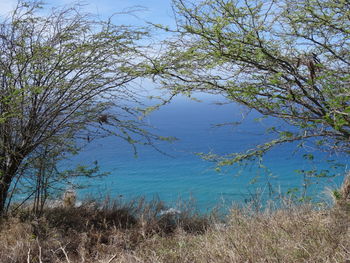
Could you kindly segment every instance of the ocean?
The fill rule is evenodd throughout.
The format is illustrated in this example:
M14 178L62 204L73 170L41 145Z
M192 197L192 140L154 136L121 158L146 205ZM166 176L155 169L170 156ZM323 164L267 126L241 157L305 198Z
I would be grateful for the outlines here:
M263 163L251 162L244 166L224 167L219 172L214 163L202 159L197 153L208 153L225 154L247 150L274 137L266 131L271 126L282 127L286 124L279 120L268 118L261 120L259 113L253 112L247 114L247 110L233 103L217 105L218 97L212 96L204 96L201 103L185 97L178 97L171 103L162 107L148 116L146 121L155 128L155 132L163 136L173 136L179 139L174 142L154 142L156 146L166 155L149 146L137 146L138 153L136 158L132 148L129 144L119 138L111 137L96 140L86 146L80 154L71 159L69 165L73 166L77 164L90 165L97 160L102 172L109 172L109 175L99 178L88 179L84 178L76 179L74 183L86 186L82 189L78 190L79 198L90 197L102 198L106 196L117 198L127 201L142 197L148 200L158 198L166 203L170 207L174 207L181 200L185 202L191 200L200 211L208 211L219 205L229 207L233 203L243 204L255 198L268 199L279 193L290 193L300 198L305 181L303 176L295 170L323 169L336 176L327 178L312 179L306 193L314 200L328 199L325 193L325 188L334 189L341 184L342 176L347 169L345 156L321 153L308 144L303 148L297 148L297 142L279 146L270 151L263 159ZM302 155L312 153L315 157L314 161L306 160ZM342 162L344 166L332 168L335 162Z

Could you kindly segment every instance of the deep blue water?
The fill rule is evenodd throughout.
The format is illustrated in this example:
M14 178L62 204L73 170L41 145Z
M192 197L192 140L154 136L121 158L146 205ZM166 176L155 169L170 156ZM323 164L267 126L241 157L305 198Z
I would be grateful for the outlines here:
M151 125L157 128L156 133L166 136L175 136L179 140L173 143L157 142L156 145L169 155L164 155L158 152L151 147L138 147L138 158L134 157L133 149L125 142L117 138L106 138L94 141L90 144L77 156L72 159L73 164L79 163L88 165L97 160L102 171L111 172L108 176L98 179L81 179L75 182L90 186L78 192L81 196L88 195L94 195L98 197L108 195L112 197L121 196L125 200L143 196L149 199L157 197L173 206L179 199L186 200L193 198L201 210L212 209L216 204L224 202L229 205L232 201L240 203L247 201L257 192L263 192L262 196L268 196L267 179L277 189L282 192L295 187L301 188L304 178L294 170L308 170L316 166L320 169L330 169L327 159L345 160L344 156L329 156L320 153L310 148L303 149L296 152L296 143L278 146L266 155L263 163L268 169L259 169L257 163L252 163L244 167L226 167L220 172L215 171L215 164L202 159L194 153L202 152L206 153L210 152L222 154L247 150L271 137L266 131L268 127L276 125L283 125L283 123L273 119L266 119L260 122L255 120L259 115L253 112L242 120L242 114L246 110L234 104L218 105L213 103L218 98L208 97L201 103L184 98L175 99L172 103L151 114L147 120ZM335 188L342 181L341 177L313 181L318 185L314 185L309 189L309 194L317 198L323 198L322 193L325 187ZM316 157L313 162L307 161L302 156L306 153L313 153ZM215 128L216 124L237 122L242 121L240 125L227 125ZM342 173L345 168L340 168L333 173Z

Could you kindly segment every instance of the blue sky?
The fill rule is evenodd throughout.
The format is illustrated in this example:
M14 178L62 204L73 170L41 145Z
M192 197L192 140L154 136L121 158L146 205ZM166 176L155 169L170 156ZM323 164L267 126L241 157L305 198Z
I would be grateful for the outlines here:
M104 18L108 17L115 13L121 12L131 8L139 6L145 8L145 10L136 13L139 19L132 16L126 15L121 16L121 15L116 16L115 23L131 24L135 24L139 25L145 23L142 21L150 21L154 23L160 23L170 25L173 23L171 4L171 0L85 0L79 2L87 5L83 8L88 12L96 14ZM3 15L11 10L16 4L18 0L0 0L0 15ZM47 0L43 1L50 6L62 6L77 3L77 0Z
M127 15L115 15L112 21L116 24L133 25L141 26L139 25L145 25L146 21L157 24L161 24L174 27L175 23L171 6L172 0L78 0L42 0L46 5L49 8L60 6L69 6L78 3L84 4L84 11L97 15L103 19L105 19L116 13L125 11L129 9L143 9L143 10L135 13L138 17ZM12 10L16 5L18 0L0 0L0 17L5 15ZM168 33L158 31L155 37L159 40L163 40L164 36L168 36ZM153 84L148 80L144 85L148 86L150 91L154 93ZM205 94L197 94L196 97L202 99L213 96Z

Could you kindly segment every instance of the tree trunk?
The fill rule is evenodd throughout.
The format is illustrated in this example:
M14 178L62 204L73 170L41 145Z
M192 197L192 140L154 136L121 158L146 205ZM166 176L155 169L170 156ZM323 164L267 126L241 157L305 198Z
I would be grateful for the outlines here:
M6 203L8 196L8 192L10 188L12 182L15 177L19 167L23 159L24 158L19 158L15 156L12 156L7 158L5 162L2 163L0 170L0 217L2 217L6 211Z
M9 174L4 174L1 179L0 182L0 217L2 217L4 215L5 211L6 203L8 195L8 191L10 187L12 180L13 177L8 175Z

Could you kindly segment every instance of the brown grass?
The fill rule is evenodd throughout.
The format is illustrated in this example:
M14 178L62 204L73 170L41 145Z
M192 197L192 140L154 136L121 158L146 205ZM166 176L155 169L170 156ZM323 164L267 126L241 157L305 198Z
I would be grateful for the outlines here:
M24 211L2 222L0 233L0 263L15 262L21 263L48 262L102 262L106 263L119 262L182 262L328 262L350 262L350 243L349 212L336 205L334 208L320 211L306 205L262 212L254 212L249 209L232 209L224 225L212 216L203 216L189 210L181 215L160 215L160 211L165 208L160 201L148 203L141 201L125 205L109 202L97 205L87 204L81 207L46 209L43 216L39 219L32 218L31 214Z

